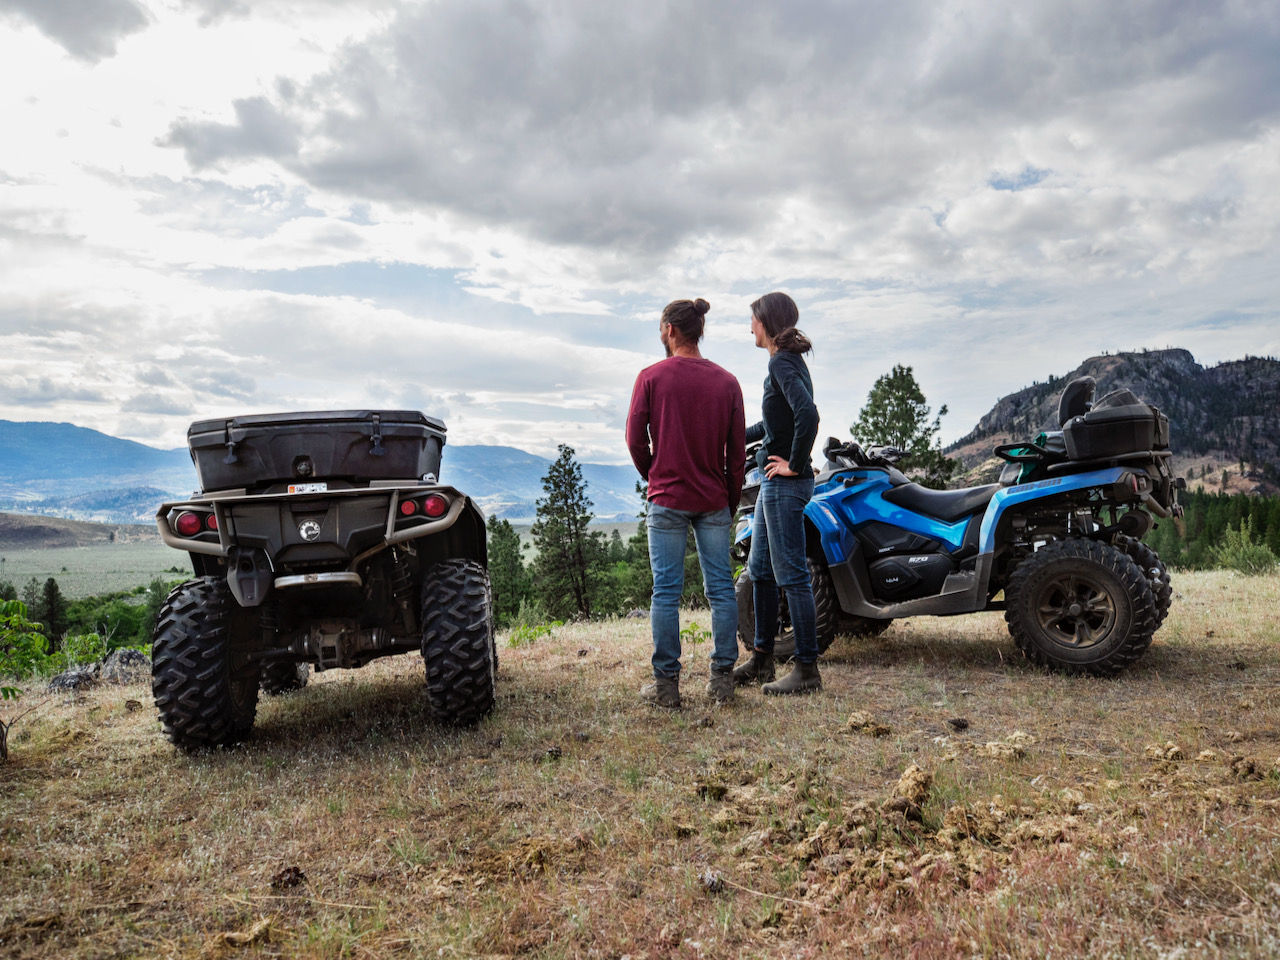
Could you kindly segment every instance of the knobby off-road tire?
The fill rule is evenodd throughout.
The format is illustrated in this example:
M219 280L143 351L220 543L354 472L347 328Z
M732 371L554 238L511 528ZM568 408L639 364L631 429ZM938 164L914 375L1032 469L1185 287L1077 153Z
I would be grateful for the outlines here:
M265 662L261 668L260 689L268 695L278 695L302 689L307 685L310 671L308 663L278 662Z
M239 607L224 579L208 577L186 582L173 590L160 610L152 641L152 684L154 698L167 739L185 750L231 745L244 739L253 726L258 697L260 663L249 657L259 639L257 612Z
M1116 545L1138 565L1145 575L1154 597L1156 605L1156 630L1162 625L1168 614L1172 599L1171 577L1167 568L1156 551L1144 542L1128 536L1117 537Z
M427 570L421 593L422 653L425 665L428 705L434 720L453 725L475 724L493 709L496 656L487 571L477 562L451 559L437 564Z
M806 558L816 613L816 635L819 654L824 653L831 644L842 621L841 613L830 576L825 566L811 558ZM738 608L738 635L740 646L748 656L754 648L755 622L753 583L745 566L735 581L735 597ZM795 642L785 591L780 591L779 604L779 630L774 643L775 660L784 661L794 658Z
M1122 550L1104 543L1082 539L1069 539L1049 543L1019 563L1006 588L1006 618L1013 640L1029 660L1041 666L1068 673L1117 674L1139 658L1148 647L1156 624L1156 601L1144 572Z

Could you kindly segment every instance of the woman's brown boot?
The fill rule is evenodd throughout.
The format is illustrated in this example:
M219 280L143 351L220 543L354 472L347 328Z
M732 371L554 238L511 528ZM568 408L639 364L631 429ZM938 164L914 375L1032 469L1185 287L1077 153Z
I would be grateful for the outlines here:
M734 669L732 675L734 684L738 686L767 683L775 679L775 666L773 654L754 649L752 653L750 660Z
M781 679L763 686L762 692L767 695L786 695L805 694L817 692L822 689L822 682L816 663L808 664L796 662L789 674Z

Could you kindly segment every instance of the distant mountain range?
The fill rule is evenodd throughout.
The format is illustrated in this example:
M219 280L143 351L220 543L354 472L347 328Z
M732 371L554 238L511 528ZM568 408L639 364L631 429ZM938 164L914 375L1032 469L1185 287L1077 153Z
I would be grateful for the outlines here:
M1067 383L1080 376L1093 376L1097 381L1097 397L1123 386L1169 416L1174 470L1194 488L1269 495L1280 492L1280 361L1273 358L1252 357L1203 368L1186 349L1168 349L1091 357L1062 377L1054 377L1001 398L970 433L946 449L945 453L962 461L968 483L982 482L994 476L1000 464L990 454L996 444L1035 437L1041 430L1058 428L1056 416L1059 397Z
M107 523L150 523L160 502L188 496L199 485L189 452L184 448L162 450L65 423L0 421L0 509ZM442 458L441 481L457 487L477 501L488 514L528 523L533 517L551 459L506 446L469 446L446 444ZM635 518L641 505L634 486L638 476L632 466L580 463L597 519L620 522Z
M993 480L1001 463L990 454L997 443L1033 438L1043 429L1057 429L1056 408L1062 389L1073 378L1089 375L1098 381L1098 395L1123 386L1157 406L1170 417L1175 472L1186 477L1193 488L1262 494L1280 493L1280 360L1252 357L1203 368L1187 350L1171 349L1091 357L1061 377L1055 376L1001 398L970 433L945 450L963 462L966 485ZM162 450L65 423L0 421L0 510L112 523L150 523L159 502L188 495L198 484L187 448ZM519 522L532 521L550 459L507 446L468 446L449 444L444 447L440 479L471 495L487 513ZM641 505L634 489L637 476L631 465L580 464L598 520L622 522L634 519Z

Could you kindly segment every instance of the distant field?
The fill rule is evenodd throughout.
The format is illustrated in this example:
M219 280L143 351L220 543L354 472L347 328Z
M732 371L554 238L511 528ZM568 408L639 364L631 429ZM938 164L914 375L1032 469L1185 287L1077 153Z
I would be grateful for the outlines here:
M50 577L56 579L63 595L71 598L129 589L146 584L158 577L165 580L175 579L190 574L191 569L187 556L156 541L146 541L107 543L79 547L25 548L0 547L0 580L8 580L19 588L33 576L42 584Z

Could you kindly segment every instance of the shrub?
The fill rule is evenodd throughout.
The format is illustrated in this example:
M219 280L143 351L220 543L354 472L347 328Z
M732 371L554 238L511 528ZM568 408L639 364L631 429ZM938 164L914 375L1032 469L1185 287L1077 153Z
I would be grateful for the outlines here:
M67 667L94 663L104 658L107 652L107 643L104 637L96 633L86 633L77 635L69 635L63 640L62 651L65 657Z
M545 610L535 601L523 599L516 614L512 618L508 642L511 647L527 646L544 637L550 636L552 629L563 625L563 621L555 620L547 621Z
M1280 560L1269 547L1254 540L1251 519L1241 520L1238 528L1228 527L1223 534L1222 541L1211 550L1213 565L1234 570L1247 575L1258 575L1268 573L1275 569Z
M28 608L23 602L16 600L0 601L0 675L22 679L48 670L51 665L42 625L28 619Z

